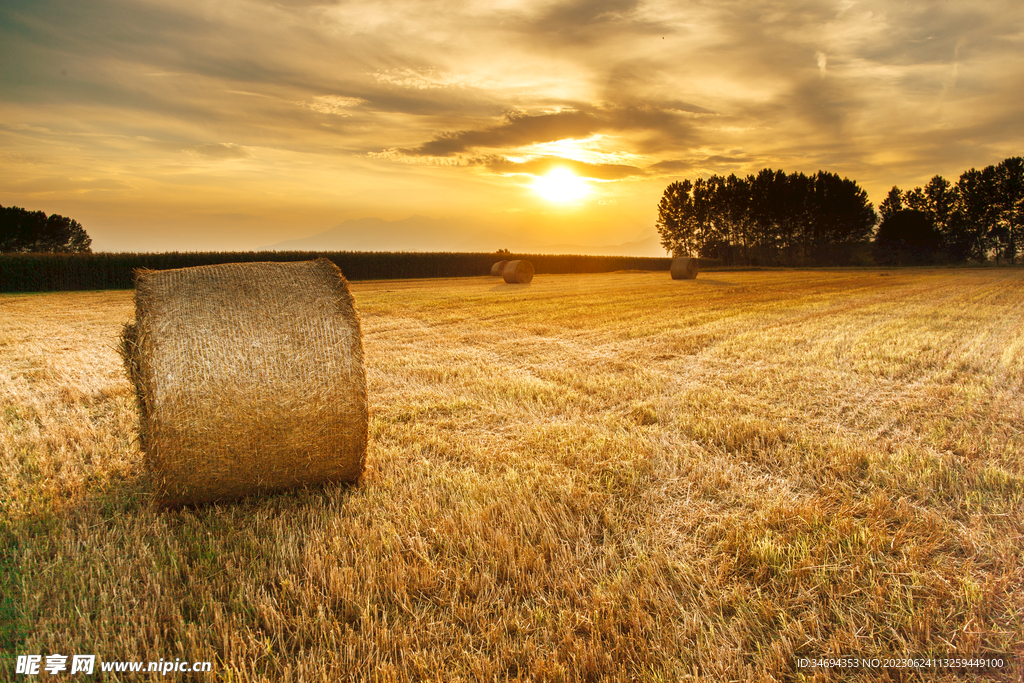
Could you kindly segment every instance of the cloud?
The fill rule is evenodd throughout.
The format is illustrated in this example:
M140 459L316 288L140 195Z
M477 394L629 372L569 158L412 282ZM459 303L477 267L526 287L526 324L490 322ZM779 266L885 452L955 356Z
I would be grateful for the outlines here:
M553 163L569 165L577 175L608 181L755 172L762 166L809 172L827 168L882 189L919 184L938 172L948 177L1020 152L1024 103L1017 93L1024 71L1018 56L1024 29L1024 5L1017 0L958 3L868 0L684 0L495 0L467 0L444 7L408 0L248 0L242 3L210 3L197 0L99 0L12 0L0 6L0 103L4 112L0 141L6 159L26 160L0 166L0 182L12 188L21 177L40 178L57 192L87 191L80 178L141 178L132 185L179 190L186 177L209 189L222 182L246 198L283 173L316 196L298 193L280 201L329 206L356 204L372 216L365 192L337 190L375 177L403 177L408 195L458 203L476 198L482 178L503 202L497 175L545 172ZM247 159L244 173L232 175L211 160Z
M696 153L691 159L668 159L651 164L646 169L647 175L665 177L685 174L712 175L727 175L731 173L737 173L741 175L748 169L752 169L763 163L768 163L768 160L757 158L741 152L735 152L728 154L701 155Z
M448 156L480 148L513 148L521 146L570 138L583 138L601 130L608 124L592 112L578 111L566 111L556 113L532 115L520 113L505 114L503 123L481 129L442 133L418 147L400 150L406 154L413 156Z
M312 102L307 102L299 103L318 113L329 114L346 117L351 115L351 109L367 103L367 100L360 97L354 97L329 95L327 96L318 96L314 97Z
M557 168L565 168L571 170L576 176L597 180L621 180L646 176L647 172L638 167L618 164L596 164L554 156L543 156L520 162L513 161L503 156L493 156L474 160L475 164L485 166L489 171L505 174L526 174L538 176L544 175Z
M399 149L401 153L411 156L445 157L480 149L511 150L531 145L569 139L582 139L600 133L620 134L653 133L658 134L640 145L646 148L653 148L691 136L692 126L679 109L648 106L583 107L548 113L506 112L501 123L476 129L441 133L417 147Z
M644 12L644 3L639 0L570 0L551 5L543 12L533 17L524 27L527 34L540 41L555 37L564 45L593 45L599 42L634 34L648 35L663 34L671 28Z
M32 194L72 193L75 194L132 189L131 185L119 180L107 178L72 178L56 176L31 179L11 184L8 189L17 192Z
M492 84L480 76L439 71L432 68L419 70L410 68L401 68L375 72L371 74L374 80L378 83L394 86L419 90L452 88L483 87Z
M219 159L232 159L249 158L253 156L252 152L247 148L236 144L228 143L208 143L196 146L190 150L204 157Z

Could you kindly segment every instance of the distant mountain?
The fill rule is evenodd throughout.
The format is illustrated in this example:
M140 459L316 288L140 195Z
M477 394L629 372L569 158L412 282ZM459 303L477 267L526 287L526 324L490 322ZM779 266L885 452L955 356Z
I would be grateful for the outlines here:
M467 226L448 220L436 219L420 216L412 216L405 219L390 221L374 217L348 220L323 232L307 237L280 242L264 248L279 251L468 251L496 249L495 240L500 241L503 236L489 236L486 240L478 239L471 233L467 234Z
M544 253L559 254L610 255L619 256L634 256L665 257L666 253L660 244L660 239L656 235L650 237L614 245L591 246L567 244L562 244L536 247Z
M483 230L462 220L452 219L436 219L420 216L412 216L405 219L390 221L374 217L351 219L320 233L307 237L283 241L260 249L275 251L435 251L490 252L501 247L521 252L604 255L647 256L665 256L656 235L634 241L613 245L545 244L536 240L523 241L508 231Z

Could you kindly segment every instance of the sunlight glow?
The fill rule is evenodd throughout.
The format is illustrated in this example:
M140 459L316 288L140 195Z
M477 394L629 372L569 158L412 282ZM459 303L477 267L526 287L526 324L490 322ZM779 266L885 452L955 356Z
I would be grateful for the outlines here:
M639 155L623 151L623 141L619 138L602 134L595 134L583 139L563 139L555 141L536 143L518 149L520 154L530 157L559 157L589 164L609 164L642 165L649 162Z
M561 203L568 202L581 198L590 192L590 186L584 181L567 168L556 168L544 176L538 177L532 187L540 196L549 201Z

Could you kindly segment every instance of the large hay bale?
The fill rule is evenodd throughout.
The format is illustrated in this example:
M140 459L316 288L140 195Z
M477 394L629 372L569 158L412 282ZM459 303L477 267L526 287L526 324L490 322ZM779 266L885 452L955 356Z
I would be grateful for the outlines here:
M156 475L160 501L171 505L200 503L329 482L359 480L364 469L368 422L365 373L359 316L341 271L327 259L292 263L240 263L136 273L136 322L125 327L121 348L140 406L140 444L149 470Z
M505 266L502 274L505 282L512 284L527 284L531 282L535 273L533 265L529 262L524 260L514 260L508 262Z
M696 279L698 272L698 261L696 258L684 257L675 257L671 264L671 277L673 280L688 279Z
M493 264L491 270L491 275L501 277L503 273L504 268L508 261L503 260Z

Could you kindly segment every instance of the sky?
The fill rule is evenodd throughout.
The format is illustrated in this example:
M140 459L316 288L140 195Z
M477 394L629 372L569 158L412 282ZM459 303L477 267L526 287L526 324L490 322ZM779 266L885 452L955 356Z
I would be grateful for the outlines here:
M452 230L438 236L437 249L620 244L654 237L658 201L669 182L712 175L749 174L766 167L793 172L831 171L859 182L876 207L893 184L909 190L939 173L947 178L1024 153L1024 4L1017 0L876 0L667 0L478 0L431 2L404 0L0 0L0 204L67 215L83 223L97 251L250 250L316 234L348 220L376 217L391 222L415 216L448 222L468 238L453 246Z

